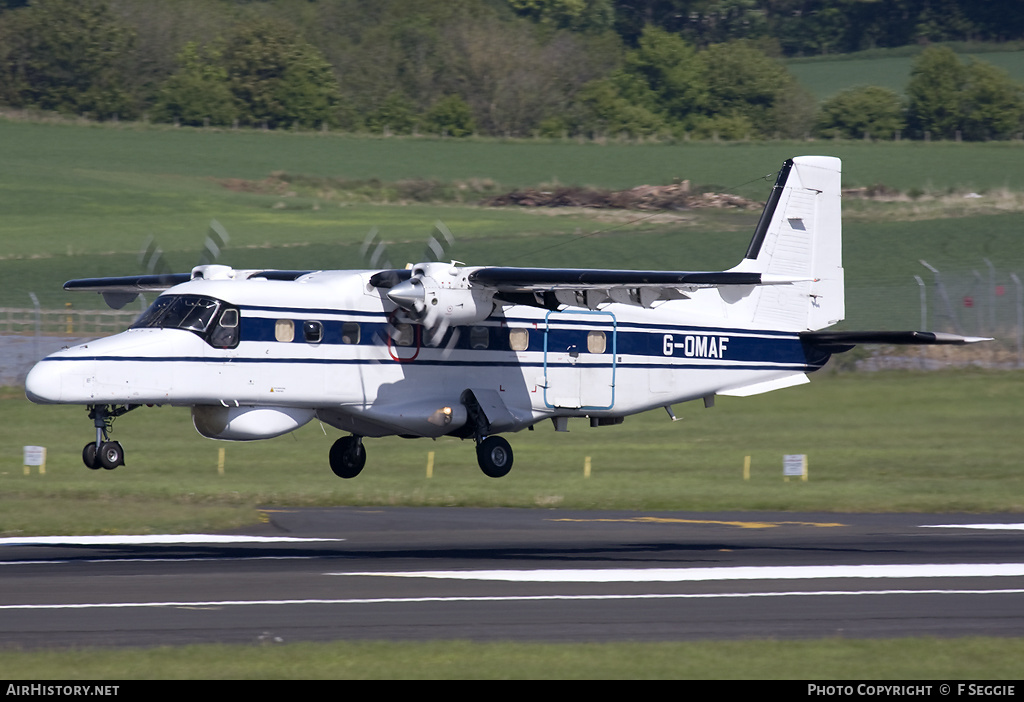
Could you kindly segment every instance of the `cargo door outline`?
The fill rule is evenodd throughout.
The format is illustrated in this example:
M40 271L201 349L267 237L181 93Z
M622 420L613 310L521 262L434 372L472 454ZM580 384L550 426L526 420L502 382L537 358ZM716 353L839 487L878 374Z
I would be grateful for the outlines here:
M544 351L544 405L549 408L596 410L610 409L614 406L615 394L617 322L612 312L575 310L570 312L550 311L545 318ZM593 353L588 350L588 333L598 330L606 335L604 353ZM567 318L571 316L589 315L605 319L595 319L596 325L571 319L562 324L556 315Z

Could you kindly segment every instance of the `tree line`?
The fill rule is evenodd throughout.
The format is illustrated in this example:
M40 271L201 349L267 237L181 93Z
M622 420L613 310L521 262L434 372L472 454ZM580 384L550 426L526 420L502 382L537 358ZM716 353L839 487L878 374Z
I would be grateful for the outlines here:
M706 138L732 139L818 136L856 138L1005 139L1024 130L1024 87L983 61L963 61L949 48L929 46L915 58L905 97L876 85L849 89L818 105L786 69L782 56L951 39L1019 39L1024 33L1024 13L1015 2L972 3L965 0L539 0L175 0L0 0L0 104L100 119L136 119L195 126L246 126L451 135Z

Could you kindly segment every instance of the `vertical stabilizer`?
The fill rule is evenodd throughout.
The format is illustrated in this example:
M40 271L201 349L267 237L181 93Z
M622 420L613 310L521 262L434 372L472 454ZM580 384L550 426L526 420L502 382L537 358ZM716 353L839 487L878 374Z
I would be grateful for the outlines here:
M744 259L733 271L754 272L797 278L810 278L814 281L760 287L742 302L752 322L774 328L797 331L822 329L837 323L845 317L844 284L841 251L841 162L838 158L822 156L801 156L786 161L773 188Z

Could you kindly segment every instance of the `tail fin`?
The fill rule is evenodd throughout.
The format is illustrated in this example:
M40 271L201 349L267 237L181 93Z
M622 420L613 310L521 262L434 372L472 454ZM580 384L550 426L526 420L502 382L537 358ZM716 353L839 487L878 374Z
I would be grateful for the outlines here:
M845 317L844 284L841 249L841 163L838 158L822 156L802 156L785 161L757 226L745 258L733 271L751 272L814 280L799 283L759 287L743 302L751 322L793 331L818 330L837 323Z

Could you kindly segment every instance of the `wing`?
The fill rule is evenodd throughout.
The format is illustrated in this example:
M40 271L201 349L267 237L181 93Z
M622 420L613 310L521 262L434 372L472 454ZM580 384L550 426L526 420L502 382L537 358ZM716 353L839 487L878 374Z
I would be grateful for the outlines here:
M222 266L216 267L199 266L190 273L171 273L99 278L75 279L66 282L63 287L66 291L100 293L110 308L120 309L133 301L140 293L151 292L161 292L195 278L210 277L206 274L214 268L226 270L231 270ZM293 280L312 271L291 271L268 270L264 271L244 271L245 278L264 278L278 280ZM231 271L233 275L244 272Z
M486 267L474 270L467 278L471 284L494 291L496 300L519 304L531 304L552 309L560 305L586 307L592 309L605 302L616 302L649 308L656 301L688 298L688 293L705 287L780 285L811 280L807 278L793 278L754 272L732 271L706 272L617 270L613 269L565 269Z

